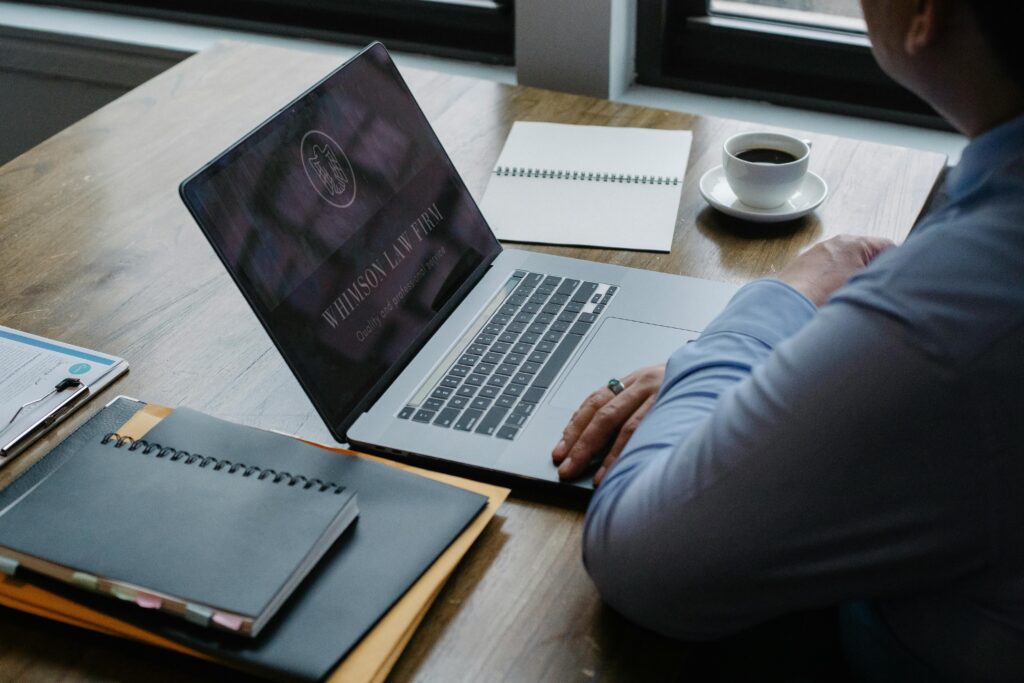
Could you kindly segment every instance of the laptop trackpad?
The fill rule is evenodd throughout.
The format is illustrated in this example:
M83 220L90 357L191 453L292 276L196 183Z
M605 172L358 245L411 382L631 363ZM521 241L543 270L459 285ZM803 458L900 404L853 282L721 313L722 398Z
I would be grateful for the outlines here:
M699 332L612 317L605 319L575 364L561 382L551 400L553 406L575 409L594 390L607 384L609 379L622 377L636 369L666 362L673 352L688 341L699 336Z

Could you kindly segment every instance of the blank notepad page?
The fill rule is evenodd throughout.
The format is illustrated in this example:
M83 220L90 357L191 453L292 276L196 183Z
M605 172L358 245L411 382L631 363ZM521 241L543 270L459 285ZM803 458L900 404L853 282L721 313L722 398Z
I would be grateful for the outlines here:
M670 252L692 138L691 132L527 122L515 122L490 179L482 203L482 211L498 238L503 240Z

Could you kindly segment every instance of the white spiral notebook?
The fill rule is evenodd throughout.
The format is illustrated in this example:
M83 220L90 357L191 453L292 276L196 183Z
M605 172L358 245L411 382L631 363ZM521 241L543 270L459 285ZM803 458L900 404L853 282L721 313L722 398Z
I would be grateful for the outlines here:
M515 122L502 150L481 203L482 211L499 240L669 252L671 247L692 138L690 131L681 131L527 122Z

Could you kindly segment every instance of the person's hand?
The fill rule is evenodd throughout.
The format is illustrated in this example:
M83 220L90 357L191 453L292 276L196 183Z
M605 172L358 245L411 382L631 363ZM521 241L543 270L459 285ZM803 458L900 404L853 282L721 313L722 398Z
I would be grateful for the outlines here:
M840 235L818 244L796 258L778 274L778 279L790 285L804 294L817 306L823 305L830 295L884 251L894 246L893 242L884 238Z
M624 389L617 396L606 385L592 393L575 412L563 433L563 437L551 454L554 462L559 468L559 476L563 479L571 479L580 476L595 458L605 453L604 458L594 477L594 484L598 485L654 402L665 374L665 364L637 370L620 379Z

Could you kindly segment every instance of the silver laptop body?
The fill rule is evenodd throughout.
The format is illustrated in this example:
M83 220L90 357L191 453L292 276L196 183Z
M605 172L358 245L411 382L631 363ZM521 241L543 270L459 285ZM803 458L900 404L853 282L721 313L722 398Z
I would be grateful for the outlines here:
M429 461L456 463L492 473L551 483L560 481L550 455L573 412L591 392L636 369L665 362L675 350L693 338L720 312L736 289L732 285L514 249L504 249L483 278L369 411L360 416L348 432L349 441L357 447ZM432 386L439 369L445 370L457 360L451 355L471 341L466 334L503 289L510 276L517 270L542 273L618 287L590 331L585 335L512 441L470 430L464 431L397 417L423 386ZM564 485L590 488L590 477Z

